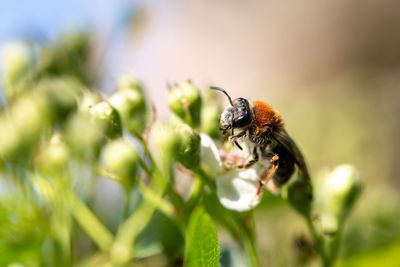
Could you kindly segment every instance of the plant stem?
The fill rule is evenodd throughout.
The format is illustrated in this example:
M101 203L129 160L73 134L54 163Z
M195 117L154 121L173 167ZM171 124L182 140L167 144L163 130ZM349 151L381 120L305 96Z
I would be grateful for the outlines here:
M173 200L171 195L168 194L172 203L165 200L162 195L160 195L153 191L150 187L146 186L143 182L140 181L139 184L144 200L156 206L158 210L171 220L171 221L175 223L176 227L183 233L185 232L185 226L186 220L184 220L187 216L186 214L183 219L176 215L176 211L177 212L176 208L180 208L178 210L183 213L184 212L179 205L181 205L184 209L184 203L178 204ZM178 201L182 201L180 198ZM167 193L169 193L168 189Z
M251 212L249 212L243 217L241 219L240 225L243 230L245 234L243 242L244 247L248 258L250 266L255 267L259 267L260 265L259 259L256 246L255 234L255 230L253 218Z
M212 192L216 194L216 187L215 183L214 183L212 178L201 168L199 168L194 171L200 178L204 184L206 184Z
M127 217L128 218L130 211L130 202L131 190L129 189L125 189L124 192L123 210L123 219L124 221Z
M310 232L314 240L316 249L319 254L321 258L322 264L322 266L327 267L331 266L331 261L328 254L327 253L325 247L325 243L323 237L320 235L315 227L314 223L312 221L311 216L309 213L305 218Z
M343 221L341 221L340 220L338 229L335 235L331 241L330 239L328 243L329 255L330 265L333 265L338 255L341 240L343 231Z
M71 205L72 214L76 220L93 241L104 251L108 250L111 246L113 241L113 236L108 230L99 220L87 206L78 198L74 192L69 192L68 195L69 201Z
M260 265L260 264L257 252L256 246L254 242L254 241L247 237L244 237L243 243L246 254L249 261L249 266L254 267L259 267Z
M196 206L200 199L202 195L204 187L204 183L202 179L201 178L196 176L192 186L191 193L190 197L188 201L188 206L193 208Z
M133 214L131 214L123 224L119 228L115 241L112 245L111 252L110 250L111 258L111 264L118 265L123 265L127 263L134 255L133 247L137 237L139 234L147 226L158 207L155 203L147 201L143 201L138 207ZM150 188L154 193L159 195L159 198L163 196L166 190L168 184L168 180L157 170L155 170L152 179L152 184Z

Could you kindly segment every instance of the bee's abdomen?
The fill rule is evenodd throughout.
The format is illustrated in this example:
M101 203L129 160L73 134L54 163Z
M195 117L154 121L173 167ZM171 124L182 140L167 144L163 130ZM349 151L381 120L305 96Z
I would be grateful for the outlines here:
M292 176L295 169L295 161L292 155L283 147L279 145L274 148L273 147L273 152L277 154L279 157L279 166L273 178L274 183L279 186L280 186L286 183L291 177Z

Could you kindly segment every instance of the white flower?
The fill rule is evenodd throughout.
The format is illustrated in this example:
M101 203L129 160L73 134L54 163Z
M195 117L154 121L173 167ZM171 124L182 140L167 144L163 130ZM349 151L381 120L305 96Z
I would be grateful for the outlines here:
M225 208L242 212L252 209L260 203L262 197L263 191L257 195L260 173L266 168L265 164L259 163L248 169L239 169L235 166L229 166L233 168L228 171L224 170L219 152L213 140L207 134L200 134L201 138L201 160L203 167L211 176L216 177L217 192L219 200ZM240 144L246 151L241 151L235 148L224 156L224 161L229 165L233 165L245 162L251 154L249 153L248 144L241 143Z
M259 183L259 177L256 168L249 168L249 169L238 171L234 170L224 174L218 177L217 182L217 191L218 197L222 205L227 208L232 210L241 211L246 211L251 209L258 205L262 197L262 190L260 194L261 195L257 195L257 190Z
M201 140L201 158L202 168L208 172L212 177L215 177L221 173L222 169L222 163L220 158L218 149L215 144L211 137L206 134L202 133L200 134Z

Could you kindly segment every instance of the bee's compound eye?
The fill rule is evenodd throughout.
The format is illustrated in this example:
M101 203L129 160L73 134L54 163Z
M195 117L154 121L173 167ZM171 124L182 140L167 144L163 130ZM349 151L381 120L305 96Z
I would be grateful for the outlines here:
M252 121L251 114L246 112L244 115L239 117L234 120L234 127L242 128L243 127L248 126L251 122Z
M252 121L252 113L248 100L244 98L238 98L234 100L235 116L233 120L233 127L241 128L250 125Z

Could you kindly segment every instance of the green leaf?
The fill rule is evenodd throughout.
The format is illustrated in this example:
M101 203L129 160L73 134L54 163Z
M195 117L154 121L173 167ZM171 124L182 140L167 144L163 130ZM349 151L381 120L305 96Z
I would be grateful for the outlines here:
M217 235L216 228L213 222L208 214L201 208L197 208L192 214L189 221L188 229L186 235L185 260L184 267L219 267L219 248Z

